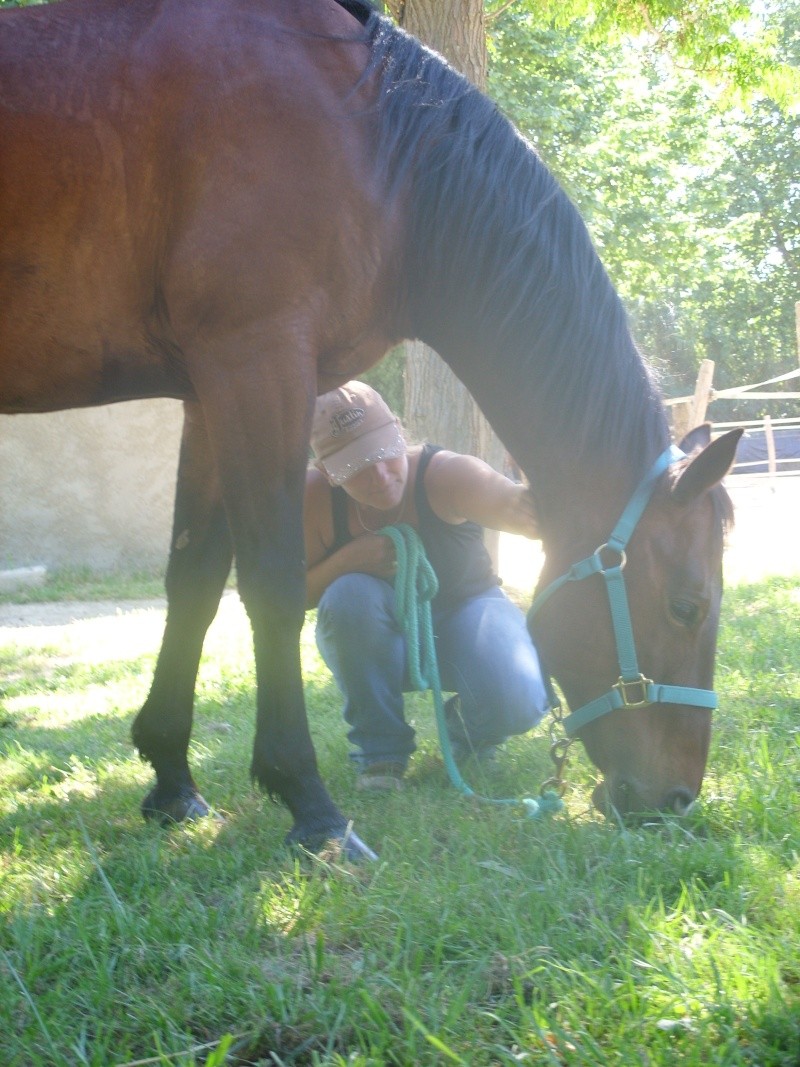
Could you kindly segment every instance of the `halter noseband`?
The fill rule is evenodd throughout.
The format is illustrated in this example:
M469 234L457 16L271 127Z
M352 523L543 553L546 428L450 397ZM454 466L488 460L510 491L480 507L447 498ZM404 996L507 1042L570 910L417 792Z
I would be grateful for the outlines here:
M598 573L603 576L608 596L621 676L608 692L574 711L562 720L565 731L571 737L587 724L612 711L623 708L638 709L658 703L682 704L708 709L717 708L717 697L715 691L655 683L641 674L638 665L623 572L626 564L625 549L655 489L658 479L671 464L686 457L675 445L670 445L659 457L639 484L606 542L598 547L592 555L573 565L568 572L552 582L534 600L528 612L529 623L542 606L566 583L579 581ZM616 564L608 567L602 557L611 553L618 557Z

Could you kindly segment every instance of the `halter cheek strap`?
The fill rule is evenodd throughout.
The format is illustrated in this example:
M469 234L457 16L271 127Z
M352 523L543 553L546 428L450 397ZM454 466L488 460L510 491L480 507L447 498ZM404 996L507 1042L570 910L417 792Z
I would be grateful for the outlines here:
M608 692L577 709L562 720L567 735L572 736L589 723L610 712L622 708L642 708L661 703L688 705L706 709L717 708L717 697L715 691L655 683L641 674L638 665L624 576L626 561L625 549L653 493L658 480L671 464L685 458L685 454L672 444L659 457L637 487L607 541L596 549L592 555L575 564L563 575L554 581L534 599L528 613L529 623L545 603L565 584L582 580L596 574L603 576L608 597L621 676Z

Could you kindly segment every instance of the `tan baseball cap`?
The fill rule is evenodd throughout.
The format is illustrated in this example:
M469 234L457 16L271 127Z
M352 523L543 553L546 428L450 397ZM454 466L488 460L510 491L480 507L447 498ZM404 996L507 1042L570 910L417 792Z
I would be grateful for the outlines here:
M381 396L365 382L352 381L317 398L312 427L311 446L316 464L328 477L332 484L340 485L371 464L403 455L406 451L406 445L398 420Z

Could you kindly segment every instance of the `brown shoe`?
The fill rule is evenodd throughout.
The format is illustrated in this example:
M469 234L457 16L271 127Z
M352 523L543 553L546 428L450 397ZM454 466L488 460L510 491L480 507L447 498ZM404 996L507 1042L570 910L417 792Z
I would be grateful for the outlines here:
M405 765L399 762L387 761L379 761L366 765L357 778L356 787L359 791L373 790L378 791L401 791L404 786L403 778L405 773Z

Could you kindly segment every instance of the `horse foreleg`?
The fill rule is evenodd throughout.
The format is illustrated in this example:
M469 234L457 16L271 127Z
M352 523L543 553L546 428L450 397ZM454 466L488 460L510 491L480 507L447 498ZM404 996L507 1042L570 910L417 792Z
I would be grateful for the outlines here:
M348 823L334 803L320 778L304 702L299 646L305 611L305 568L302 511L313 390L284 389L279 381L262 380L257 376L243 384L229 379L216 379L205 408L208 430L215 452L235 549L239 591L252 625L257 683L257 720L251 774L259 785L288 806L294 821L287 840L314 849L329 840L336 840L350 859L375 855L349 831Z
M166 581L168 610L165 631L149 696L133 724L132 736L139 753L154 766L157 782L142 804L143 815L167 823L202 817L209 811L194 782L187 762L196 678L206 632L215 615L232 561L232 542L201 412L195 404L186 405L177 483L173 532Z
M353 832L331 798L320 777L304 704L299 646L304 616L305 575L302 554L302 531L298 505L284 500L273 510L271 557L253 570L237 557L237 570L240 594L250 617L253 632L257 682L257 718L251 774L260 787L287 805L294 821L286 839L288 844L300 844L314 851L331 840L340 842L345 855L350 859L375 858L374 854Z

